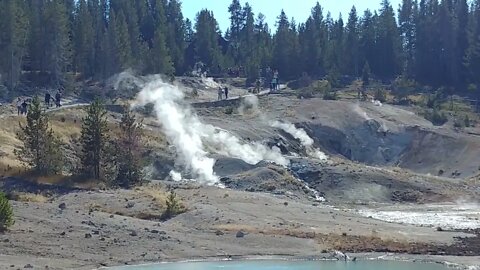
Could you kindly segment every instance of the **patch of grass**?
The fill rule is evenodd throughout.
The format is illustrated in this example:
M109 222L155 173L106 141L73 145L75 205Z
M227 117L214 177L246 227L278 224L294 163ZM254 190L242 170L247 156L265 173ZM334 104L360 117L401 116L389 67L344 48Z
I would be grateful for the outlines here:
M11 198L16 201L23 202L46 203L51 199L45 195L33 193L19 192L14 192L11 194Z
M166 202L168 195L168 194L164 189L159 186L141 186L135 188L136 193L142 197L145 197L149 198L156 203L156 205L162 208L166 208Z
M161 217L162 220L166 220L174 217L182 213L186 212L186 208L185 207L178 198L175 192L171 191L168 196L166 200L166 208L164 212Z
M324 234L307 229L303 230L297 227L277 228L258 228L250 225L234 224L223 224L212 227L212 229L235 233L235 232L240 231L247 233L268 235L281 236L286 236L304 239L314 239L328 249L335 250L341 250L345 252L351 252L355 253L364 252L386 252L411 253L421 250L426 252L431 247L427 244L421 243L413 243L406 241L402 241L391 239L385 239L372 232L372 236L358 236L345 233L338 234L334 233Z
M229 115L233 114L234 110L234 108L230 106L229 108L228 106L225 110L225 114Z
M448 120L448 119L445 113L440 111L436 109L435 109L431 111L425 111L424 115L425 119L426 119L433 123L432 124L437 126L441 126L447 122Z

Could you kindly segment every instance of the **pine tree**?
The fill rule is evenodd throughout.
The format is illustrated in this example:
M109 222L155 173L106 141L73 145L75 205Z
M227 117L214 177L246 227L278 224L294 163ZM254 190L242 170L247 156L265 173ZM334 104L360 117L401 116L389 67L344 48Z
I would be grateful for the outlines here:
M376 44L375 35L376 30L375 27L375 20L372 13L367 9L364 13L360 23L360 45L359 43L360 50L360 61L363 62L374 63L376 53L375 48Z
M223 66L222 59L223 56L219 46L218 41L221 35L220 35L217 22L212 12L205 9L201 11L197 14L195 29L196 29L195 40L195 50L196 60L201 62L205 64L209 69L212 73L217 73L221 71Z
M475 1L472 10L468 25L468 48L467 48L464 60L464 64L467 71L468 81L473 84L477 87L480 86L480 1Z
M52 84L61 85L65 83L65 73L71 65L72 57L71 27L69 14L67 12L66 1L60 0L46 1L44 13L44 26L46 30L43 34L42 39L45 45L45 69L52 75Z
M418 14L417 5L418 5L416 0L404 0L399 10L398 20L399 22L399 29L401 37L403 49L403 73L408 77L413 77L415 70L415 55L416 41L417 35L415 26Z
M290 77L289 57L291 46L289 38L290 36L290 24L284 10L282 10L278 18L277 23L277 31L274 37L273 61L273 67L279 71L280 76L286 77Z
M346 28L346 32L345 51L346 49L345 58L344 69L347 74L352 75L356 77L359 76L360 63L359 62L359 41L358 22L358 18L355 6L353 6L350 12Z
M7 88L15 89L20 78L22 62L27 51L27 47L29 26L29 20L24 1L8 0L0 1L0 29L3 29L0 33L0 58L4 60L0 62L0 74L6 75L0 79L6 82Z
M401 42L399 36L394 12L389 0L383 0L378 19L377 40L377 54L376 61L379 65L377 66L376 73L383 78L393 78L401 69Z
M141 161L142 128L141 123L137 122L135 117L127 107L126 107L119 125L120 131L116 140L116 163L118 172L116 176L115 185L125 188L140 184L143 179Z
M61 143L59 139L54 135L53 131L49 126L49 122L46 113L42 110L39 98L38 97L34 97L28 111L25 126L20 125L20 130L17 135L17 138L23 143L15 151L16 156L29 167L32 168L34 173L38 175L49 175L61 173L63 165L60 149Z
M83 119L81 135L80 142L81 140L82 151L80 155L81 165L81 174L86 177L90 177L96 180L105 180L106 157L105 153L108 145L108 128L106 116L107 113L102 102L97 99L86 108L86 115Z
M344 68L343 64L345 60L344 49L344 26L343 19L340 13L339 19L329 26L329 38L326 50L325 61L325 67L330 78L332 79L333 77L337 78L341 75ZM335 83L331 81L332 85Z
M457 30L456 37L457 47L455 53L455 63L457 67L458 73L458 80L464 84L462 85L467 85L467 75L468 71L464 65L464 58L467 52L468 46L468 35L469 9L468 5L467 0L458 0L455 8L457 21Z
M255 54L261 67L267 67L271 66L272 48L273 43L268 25L265 21L265 16L261 13L259 13L255 22L254 30L255 34L256 52Z
M3 192L0 192L0 233L5 231L6 230L11 226L14 224L13 210L11 205L8 199Z
M131 52L131 47L130 36L129 32L128 27L124 13L121 10L118 15L113 22L115 24L115 28L116 32L115 33L114 40L115 48L117 53L119 68L122 69L126 69L132 67L133 59Z
M228 12L230 13L230 24L229 33L227 37L229 41L229 55L233 60L235 65L241 65L242 56L240 54L242 44L241 39L241 32L245 24L245 13L241 5L239 0L232 0L232 2L228 8Z
M149 72L156 74L163 74L172 75L174 72L174 67L168 49L166 45L166 40L164 34L158 28L155 33L155 36L153 41L153 45L150 51L149 60Z
M323 65L324 61L327 34L327 29L323 14L323 10L319 3L317 2L315 7L312 8L311 14L307 21L299 27L299 36L300 56L304 65L303 70L312 76L320 76L325 73L325 69Z
M175 72L180 75L184 74L186 70L185 67L185 55L186 43L185 39L186 33L186 27L183 18L181 7L181 2L177 0L170 0L168 4L167 11L167 19L168 27L167 42L172 61L174 64Z
M95 29L93 23L93 17L89 9L85 0L80 0L77 5L77 9L75 13L74 33L74 46L75 52L74 61L75 69L80 72L86 77L93 76L95 71L94 68L95 63L94 61L95 53L94 55L95 41Z

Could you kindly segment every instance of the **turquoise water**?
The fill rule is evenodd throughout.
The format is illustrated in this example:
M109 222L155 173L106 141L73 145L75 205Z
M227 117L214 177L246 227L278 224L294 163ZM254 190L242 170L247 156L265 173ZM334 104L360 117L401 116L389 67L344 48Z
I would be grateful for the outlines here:
M404 262L371 261L345 262L306 261L305 261L224 261L220 262L203 262L181 263L173 263L142 266L133 266L112 268L118 270L446 270L450 268L437 264L414 263Z

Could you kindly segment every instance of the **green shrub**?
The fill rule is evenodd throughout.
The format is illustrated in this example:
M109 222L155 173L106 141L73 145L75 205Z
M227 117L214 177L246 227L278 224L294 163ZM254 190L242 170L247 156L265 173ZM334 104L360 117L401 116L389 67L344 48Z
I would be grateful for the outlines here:
M375 91L374 98L374 99L379 101L383 103L386 101L386 91L384 89L380 88L379 88Z
M433 124L437 126L441 126L447 122L448 120L448 119L444 112L442 112L440 113L437 109L433 109L433 111L431 112L426 112L425 115L425 119L429 120Z
M167 207L163 214L162 215L162 219L165 220L172 218L177 215L185 212L185 207L181 204L174 191L171 191L168 196L166 200L166 203Z
M410 94L414 92L417 88L418 84L414 80L405 78L406 77L399 77L392 83L393 93L398 100L401 101L407 99Z
M225 110L225 114L231 115L231 113L232 115L234 111L233 107L229 106L231 107L227 107Z
M14 224L13 214L13 210L7 198L3 192L0 192L0 232L6 231L5 230L9 227Z
M323 97L324 100L337 100L337 92L335 91L325 91Z

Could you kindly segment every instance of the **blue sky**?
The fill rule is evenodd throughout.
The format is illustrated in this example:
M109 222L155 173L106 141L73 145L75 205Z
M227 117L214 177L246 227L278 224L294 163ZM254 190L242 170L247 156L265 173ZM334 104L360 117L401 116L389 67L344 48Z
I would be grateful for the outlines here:
M248 0L250 1L240 0L241 3L249 2L256 16L260 12L266 15L268 23L271 29L275 29L275 21L281 10L283 8L289 18L294 17L297 22L304 22L310 14L310 10L316 4L317 0ZM231 0L183 0L182 4L184 16L195 22L194 18L197 12L204 8L211 10L219 23L221 29L223 33L228 27L230 23L228 10ZM329 10L335 20L341 11L344 20L347 20L349 11L354 4L359 15L363 14L363 11L368 8L372 10L377 10L380 6L381 0L318 0L324 11L324 16ZM390 0L390 1L396 13L401 0Z

